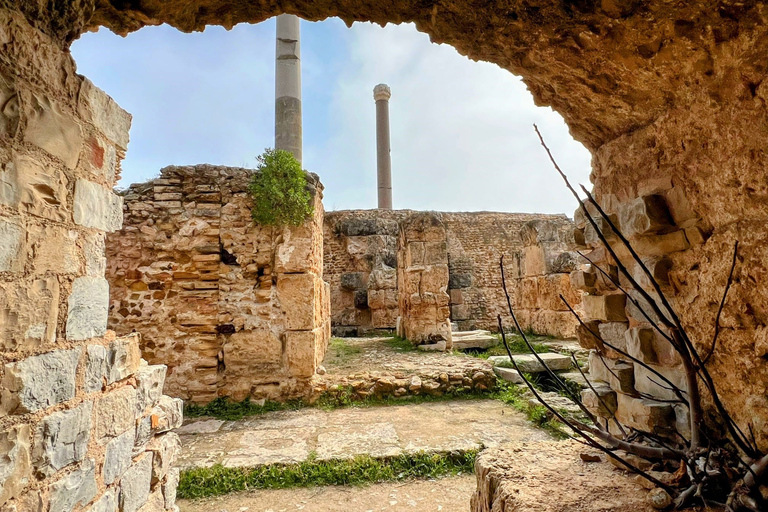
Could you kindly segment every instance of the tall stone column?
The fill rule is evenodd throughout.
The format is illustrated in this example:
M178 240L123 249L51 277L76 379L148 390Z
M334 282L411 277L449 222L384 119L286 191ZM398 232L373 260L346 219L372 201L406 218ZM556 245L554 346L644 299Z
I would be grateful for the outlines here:
M389 100L391 96L391 89L385 84L380 84L374 87L374 97L376 104L376 109L377 117L376 121L377 141L377 170L378 192L378 209L392 209L391 161L389 118Z
M300 34L300 20L296 15L282 14L277 17L276 42L275 131L275 148L290 151L301 163L302 157L302 126L301 93Z

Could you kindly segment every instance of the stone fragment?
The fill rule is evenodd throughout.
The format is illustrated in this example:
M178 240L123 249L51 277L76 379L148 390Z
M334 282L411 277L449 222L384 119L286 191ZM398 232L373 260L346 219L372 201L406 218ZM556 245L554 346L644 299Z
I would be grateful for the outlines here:
M517 365L519 370L525 373L539 373L547 371L545 367L533 354L513 354L514 361ZM542 353L537 355L549 369L555 371L560 371L570 369L572 365L572 361L570 357L565 355L554 353ZM509 367L512 365L509 356L492 356L487 359L492 365Z
M616 235L611 228L607 221L600 216L597 216L592 218L597 227L597 231L591 223L588 222L585 227L584 238L586 245L594 247L599 245L602 243L598 234L599 231L609 243L616 239ZM618 216L614 214L609 216L610 220L621 229L619 222Z
M22 279L4 283L0 283L0 350L7 351L38 349L45 343L54 343L59 313L60 291L58 277L46 277L41 279Z
M135 375L137 386L136 417L141 416L144 410L148 407L153 407L157 402L162 394L167 369L167 365L150 365L142 364L139 368Z
M464 350L472 348L481 349L485 349L490 348L499 344L499 339L491 334L487 331L472 331L472 334L467 334L460 332L453 332L452 335L453 350Z
M110 190L99 184L80 178L76 183L73 207L74 213L74 222L79 225L109 232L117 231L122 227L123 219L123 198L115 194Z
M596 454L593 454L583 452L579 454L582 461L587 462L601 462L602 460L600 456Z
M183 422L183 401L178 398L171 398L166 395L162 395L158 401L157 405L153 408L151 416L156 417L157 423L153 428L159 433L170 431L181 426Z
M640 197L628 203L622 204L619 209L619 220L623 234L627 237L656 233L671 227L672 220L667 209L666 201L663 196L654 194Z
M95 478L95 460L89 459L84 462L74 471L53 483L49 486L50 496L50 511L65 512L70 512L78 505L86 505L96 496L98 488Z
M573 288L588 293L594 293L597 277L596 272L590 272L578 270L571 273L570 276L570 283Z
M369 289L367 293L367 304L371 309L392 308L397 308L398 304L398 297L396 289L385 289L381 290L373 289Z
M364 278L364 274L360 272L350 272L341 274L340 279L340 285L342 289L352 291L363 289L365 286Z
M102 444L119 435L134 426L137 395L136 390L131 386L124 386L103 395L95 401L94 414L94 437Z
M149 497L152 472L152 460L153 458L151 453L145 453L138 458L123 475L120 482L119 502L120 512L137 512L147 501Z
M423 344L417 346L417 350L428 352L443 352L446 350L447 344L445 340L441 340L435 343Z
M603 350L603 345L599 335L600 335L599 328L600 322L596 320L591 320L578 325L576 328L577 338L580 346L586 349L596 349Z
M635 398L622 393L617 393L617 403L616 418L622 424L629 427L641 430L645 432L659 432L671 427L674 421L674 412L671 406L668 404L640 398Z
M660 488L653 488L648 494L648 499L649 503L654 509L661 510L667 509L672 503L672 499L670 495L664 489Z
M523 384L524 380L517 370L510 368L495 366L494 368L494 372L497 376L499 378L507 382L510 382L516 384Z
M163 480L172 468L181 452L181 444L179 436L174 432L170 432L157 436L149 443L147 450L153 453L153 458L152 483L155 484Z
M639 392L663 399L668 400L679 399L669 388L669 384L651 370L652 369L683 391L687 391L687 384L682 366L670 367L665 367L648 363L648 368L638 364L634 364L634 383L635 389Z
M59 350L27 358L17 362L6 364L0 392L0 409L12 414L21 414L35 411L69 400L75 396L75 388L76 372L82 348L76 348L68 350Z
M320 362L319 357L319 348L324 343L323 340L326 331L322 328L309 331L286 331L284 334L284 348L285 359L289 369L292 374L297 377L309 378L314 374L316 369Z
M611 389L607 384L592 383L593 389L588 388L581 391L581 398L584 405L589 411L598 416L605 418L611 418L616 411L617 407L617 401L616 392Z
M80 91L78 110L81 116L91 122L98 131L123 150L127 149L129 138L129 131L132 118L131 114L123 109L108 95L86 78L82 83Z
M626 296L617 294L613 295L588 295L583 298L582 304L585 318L591 320L598 320L606 322L622 322L627 320L625 309L626 303Z
M613 350L617 357L620 357L618 352L614 350L616 349L626 352L626 339L625 334L628 328L628 323L624 322L607 322L603 323L600 323L598 328L601 340L605 343L616 348L612 349L606 346L606 349Z
M106 347L99 345L88 345L86 348L86 365L85 390L87 393L96 392L102 390L108 374L107 357L108 353Z
M24 259L23 254L25 229L21 224L4 219L0 219L0 272L19 272L23 270L24 264Z
M132 452L134 441L134 430L132 428L112 439L106 445L103 473L104 482L108 485L112 483L119 478L127 470L131 463Z
M68 300L68 312L66 328L67 338L71 340L82 340L105 335L107 327L109 299L109 282L102 277L90 277L84 276L74 280L71 293Z
M638 237L633 240L633 247L637 253L643 256L663 256L675 252L686 250L690 248L690 244L687 239L683 230L678 230L667 234Z
M162 491L165 503L166 510L171 510L175 504L180 475L180 469L177 467L172 467L167 474L166 480L162 485Z
M0 432L0 451L3 455L0 459L0 507L10 499L18 496L22 491L33 479L30 460L30 430L28 425L20 424Z
M108 385L133 375L138 370L141 360L141 354L139 344L139 335L134 333L123 337L118 338L110 344L108 354Z
M595 351L590 351L589 364L590 376L595 379L601 381L608 382L614 390L624 393L633 394L635 391L634 364L620 360L615 360L604 357L601 358Z
M83 246L86 268L86 275L93 277L104 277L106 270L105 241L105 234L100 231L95 233L89 233L85 235L85 240Z
M33 461L36 471L44 477L50 476L59 470L69 465L83 460L86 454L91 428L91 415L93 408L93 402L88 401L72 409L54 413L42 419L37 428L33 453Z

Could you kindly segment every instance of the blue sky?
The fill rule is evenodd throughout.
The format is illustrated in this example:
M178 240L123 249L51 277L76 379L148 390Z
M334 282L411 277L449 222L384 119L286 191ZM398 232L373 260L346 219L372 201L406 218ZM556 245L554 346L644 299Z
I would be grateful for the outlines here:
M549 164L531 126L536 121L563 167L577 182L588 183L590 154L572 139L561 117L548 108L537 108L520 79L492 64L470 61L449 46L431 44L428 37L409 25L383 27L356 22L350 30L338 18L314 23L302 22L302 71L304 130L304 168L319 174L325 186L325 209L372 208L376 206L375 111L372 88L384 81L393 89L390 103L394 207L454 211L491 210L572 214L576 205ZM203 163L239 166L255 166L255 156L273 145L274 97L274 18L258 25L239 25L230 31L211 26L202 33L183 34L167 26L145 28L123 39L105 30L85 34L71 47L79 70L134 115L130 143L123 165L121 186L153 178L163 166Z

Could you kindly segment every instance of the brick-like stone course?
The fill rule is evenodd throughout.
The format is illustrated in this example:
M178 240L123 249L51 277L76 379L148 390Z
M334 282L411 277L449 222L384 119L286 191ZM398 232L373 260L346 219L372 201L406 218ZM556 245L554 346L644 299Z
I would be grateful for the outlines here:
M104 234L122 225L122 198L113 192L128 139L130 115L94 85L78 74L66 46L29 24L24 15L4 5L0 11L0 165L0 391L0 512L117 512L119 488L132 488L134 476L122 474L134 457L147 458L145 448L160 429L180 425L181 405L163 399L157 386L141 386L142 394L157 404L138 412L135 375L140 363L139 334L118 338L107 330L108 284L105 278ZM173 510L178 475L169 470L164 478L150 484L148 491L167 498L162 508ZM150 428L137 446L136 425L150 422ZM165 412L157 406L166 403Z
M218 397L286 399L304 396L310 391L309 382L324 355L330 335L329 292L322 280L322 186L315 175L307 175L313 192L314 215L300 227L284 228L255 225L251 218L251 200L246 188L254 170L203 165L162 169L160 177L145 184L132 185L124 194L124 228L106 237L107 273L110 284L109 326L120 334L135 331L142 333L142 355L153 365L168 365L169 371L164 384L168 394L197 402L207 402ZM147 385L162 388L164 383L139 369L139 408L144 408L142 389Z

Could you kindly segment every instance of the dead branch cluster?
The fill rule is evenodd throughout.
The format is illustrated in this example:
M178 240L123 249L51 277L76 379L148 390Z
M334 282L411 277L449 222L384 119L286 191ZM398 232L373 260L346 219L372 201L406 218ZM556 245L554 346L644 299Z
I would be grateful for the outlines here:
M759 491L768 470L768 455L759 450L750 425L746 433L731 416L720 398L707 364L717 345L720 317L731 283L737 260L738 242L735 243L732 264L715 322L714 334L707 354L703 357L697 350L658 282L627 239L586 188L582 186L586 199L580 197L554 159L536 126L536 132L552 163L570 191L579 202L581 210L615 263L618 270L637 294L638 299L619 283L618 277L580 253L582 257L615 286L680 357L685 375L685 389L682 389L652 367L602 338L600 334L584 322L562 295L560 297L584 329L603 345L653 374L657 384L674 394L675 400L664 400L648 395L640 395L644 399L683 406L688 410L690 429L686 436L677 431L665 436L629 428L620 424L613 411L609 425L599 420L583 403L581 397L565 384L536 353L518 322L506 287L503 258L500 263L502 280L510 316L529 349L546 369L557 387L579 406L591 424L567 417L546 402L528 379L520 372L530 390L550 413L572 430L574 439L604 453L631 472L641 475L670 496L670 508L679 509L696 505L733 512L744 511L768 511L768 503ZM617 255L601 227L613 232L630 257L651 283L652 292L643 288ZM674 478L663 481L637 466L637 456L675 474ZM498 320L500 332L512 364L519 371L507 343L501 316ZM712 404L712 412L704 422L702 390ZM601 410L612 411L602 400L588 378L586 383L601 403ZM589 213L591 208L600 222ZM600 354L600 360L610 369Z

